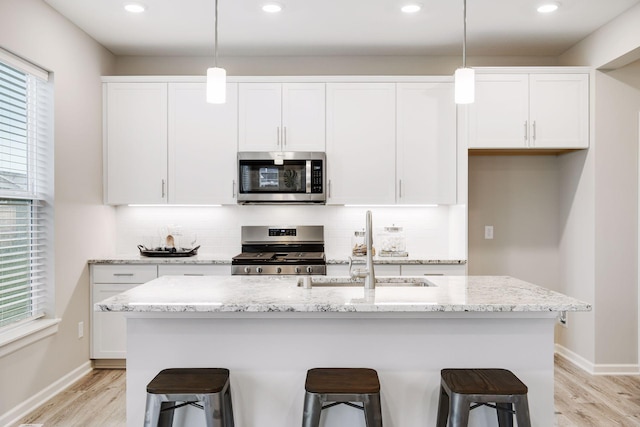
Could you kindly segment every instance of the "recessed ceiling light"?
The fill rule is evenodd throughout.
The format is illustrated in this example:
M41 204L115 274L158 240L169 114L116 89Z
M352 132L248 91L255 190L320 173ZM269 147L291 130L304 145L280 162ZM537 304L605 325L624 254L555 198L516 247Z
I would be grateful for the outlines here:
M277 3L268 3L262 6L262 10L269 13L276 13L281 11L282 9L282 5Z
M540 5L536 10L540 13L550 13L556 11L559 7L559 3L555 2L551 2L553 3L547 3Z
M408 4L403 6L402 5L401 11L408 14L415 13L419 12L421 9L421 5L417 4Z
M125 3L123 8L127 11L131 13L141 13L145 11L146 10L146 6L144 4L135 2L131 2L129 3Z

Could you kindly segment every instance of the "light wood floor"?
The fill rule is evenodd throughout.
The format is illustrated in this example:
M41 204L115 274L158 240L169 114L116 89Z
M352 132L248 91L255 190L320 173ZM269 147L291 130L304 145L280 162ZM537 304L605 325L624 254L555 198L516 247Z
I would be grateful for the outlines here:
M561 427L608 427L613 426L640 427L640 376L592 376L560 357L556 356L555 371L555 394L556 426ZM125 370L95 370L83 379L42 406L20 422L24 424L44 424L44 427L123 427L125 423Z

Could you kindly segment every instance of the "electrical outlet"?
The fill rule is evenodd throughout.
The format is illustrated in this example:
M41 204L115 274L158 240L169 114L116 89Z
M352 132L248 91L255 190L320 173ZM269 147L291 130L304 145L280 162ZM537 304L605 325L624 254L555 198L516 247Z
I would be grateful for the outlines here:
M561 311L558 315L558 321L564 328L568 328L568 312L566 311Z
M494 227L490 225L486 225L488 226L485 226L485 231L484 238L487 239L493 239L494 235Z
M84 322L80 321L78 324L78 339L79 339L83 338L84 334Z

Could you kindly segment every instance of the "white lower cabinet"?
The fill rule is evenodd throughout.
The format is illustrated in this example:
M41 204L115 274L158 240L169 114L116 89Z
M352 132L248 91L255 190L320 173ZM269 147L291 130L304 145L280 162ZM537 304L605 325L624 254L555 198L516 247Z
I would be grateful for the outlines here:
M231 268L229 264L214 264L192 265L182 265L173 264L169 265L158 265L158 276L174 275L191 276L220 275L231 275Z
M410 264L410 265L401 265L401 275L406 276L419 276L423 275L428 276L461 275L466 275L466 264Z
M466 275L466 264L375 264L374 268L376 276L401 276L444 275ZM347 264L331 264L327 266L327 276L349 276L349 268ZM356 264L355 268L363 267L363 264Z
M374 271L376 276L400 276L400 265L376 264L374 266ZM327 266L327 276L349 276L349 266L346 264L332 264ZM354 264L354 269L359 268L364 268L365 264L358 263L360 264Z
M91 310L91 316L90 358L95 359L123 359L126 355L126 321L123 313L95 312L92 306L96 303L125 291L157 277L157 267L153 265L90 265L91 286L90 290Z
M230 264L181 264L147 265L119 264L117 265L90 265L91 286L90 290L91 310L91 320L90 355L91 359L124 359L126 355L126 320L123 313L100 312L93 312L93 305L105 299L126 291L160 276L169 275L197 276L210 275L230 275Z

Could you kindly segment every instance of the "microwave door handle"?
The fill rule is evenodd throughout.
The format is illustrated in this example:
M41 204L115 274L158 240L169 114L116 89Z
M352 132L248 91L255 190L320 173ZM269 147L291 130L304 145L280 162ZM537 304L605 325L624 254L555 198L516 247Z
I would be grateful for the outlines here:
M311 173L312 168L311 167L311 162L312 161L308 160L304 163L306 163L306 174L305 172L306 180L306 189L306 193L309 194L311 193L311 182L312 178Z

